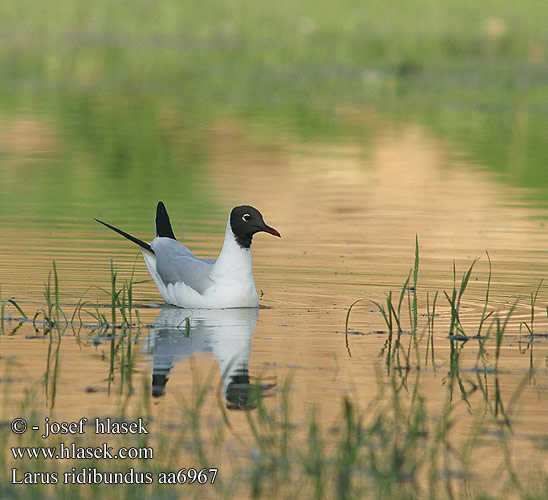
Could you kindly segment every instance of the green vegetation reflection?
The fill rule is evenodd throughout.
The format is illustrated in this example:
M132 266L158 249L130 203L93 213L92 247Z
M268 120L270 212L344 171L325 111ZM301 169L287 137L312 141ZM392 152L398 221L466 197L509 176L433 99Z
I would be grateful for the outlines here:
M184 208L203 207L209 191L203 182L212 146L207 131L215 120L236 119L250 130L260 130L274 141L288 131L306 141L356 138L366 143L372 132L367 122L361 127L347 123L341 110L377 110L392 123L419 123L470 152L470 161L503 174L503 178L518 186L542 187L535 196L548 201L548 145L542 132L548 128L548 116L545 99L547 88L548 7L541 2L465 2L454 0L435 2L362 2L329 0L292 2L211 1L199 4L169 0L146 2L100 0L96 2L26 0L3 6L0 27L3 36L0 127L19 138L18 147L7 144L0 154L6 167L28 167L19 184L4 172L0 208L34 211L45 208L57 215L72 200L77 214L87 213L89 204L119 205L121 198L139 213L139 201L178 196ZM44 166L37 168L27 166L37 159ZM63 193L63 201L51 196L53 192Z

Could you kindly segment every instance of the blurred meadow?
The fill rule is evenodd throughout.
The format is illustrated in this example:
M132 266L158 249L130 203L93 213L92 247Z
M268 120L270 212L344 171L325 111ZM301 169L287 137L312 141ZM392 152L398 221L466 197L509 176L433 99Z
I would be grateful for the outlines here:
M0 4L2 159L17 168L17 173L1 174L4 186L36 177L36 186L51 186L28 193L22 211L47 210L58 214L63 208L49 194L53 188L78 199L77 205L115 199L113 192L124 189L123 202L154 193L153 198L176 191L184 203L199 203L194 184L208 158L208 128L216 121L237 119L245 129L268 135L274 142L288 130L301 140L335 140L342 136L363 139L365 129L375 123L348 121L346 111L373 110L396 126L412 120L472 153L482 165L502 175L505 180L519 186L548 186L547 149L544 132L547 117L548 47L548 5L539 1L519 2L441 0L437 2L359 1L280 2L232 1L183 2L174 0L146 1L19 1ZM19 186L1 193L2 209L21 202ZM185 182L175 183L168 177L175 171L185 173ZM48 160L38 169L31 166L38 159ZM543 201L548 200L548 189L538 192Z

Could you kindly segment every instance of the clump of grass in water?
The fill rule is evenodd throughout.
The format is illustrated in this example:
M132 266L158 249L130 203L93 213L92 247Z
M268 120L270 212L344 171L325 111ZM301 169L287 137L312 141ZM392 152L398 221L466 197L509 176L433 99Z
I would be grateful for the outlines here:
M408 274L397 299L396 307L392 291L388 291L385 303L370 300L380 313L387 328L387 340L381 353L385 357L387 369L394 365L401 370L407 370L411 368L410 360L411 348L416 352L416 368L421 366L418 354L420 337L418 333L418 295L419 247L418 238L416 238L414 267ZM496 332L496 360L497 358L504 333L516 304L511 307L502 323L499 316L495 315L486 333L484 331L487 321L494 314L494 310L488 310L492 273L491 258L487 252L489 271L484 302L477 330L472 337L465 330L461 317L462 300L469 284L472 273L478 259L474 260L457 284L456 266L453 262L453 287L451 292L443 291L450 309L450 313L447 338L449 339L451 351L450 373L458 374L460 353L465 343L472 339L478 340L477 366L480 360L485 360L485 342L494 328ZM430 360L434 365L434 325L439 292L435 294L430 308L430 292L426 293L426 311L427 323L425 327L427 337L425 365L430 354ZM409 331L404 330L402 311L402 305L407 292ZM346 343L348 348L348 328L351 311L359 303L367 299L360 299L352 303L347 312L345 320ZM406 333L410 333L410 341L405 352L403 349L401 336ZM532 297L531 326L534 320L534 303L538 294L538 289ZM412 275L413 283L409 286Z
M417 332L418 323L417 296L419 265L419 246L418 237L416 237L415 246L415 257L413 269L409 273L402 287L395 307L392 292L388 292L385 305L375 301L371 301L380 312L387 328L387 339L381 354L385 357L386 367L388 371L395 365L397 369L405 371L411 368L410 359L411 347L415 346L415 351L418 355ZM403 330L402 305L407 294L408 315L410 328L408 332ZM365 299L360 299L351 304L347 312L345 323L345 337L347 348L350 354L348 342L348 327L350 314L354 306ZM410 334L410 340L406 351L402 347L402 336L405 332ZM413 278L412 286L409 285L412 276ZM417 367L421 363L417 357Z
M55 261L53 261L53 270L49 272L47 281L44 285L44 297L46 302L45 307L36 311L32 320L35 331L49 336L48 350L46 360L46 369L44 375L44 384L47 402L50 410L54 408L60 362L60 351L62 335L68 324L67 318L60 304L59 278ZM11 332L12 336L25 322L29 320L22 308L13 298L1 302L0 325L2 335L5 335L5 324L6 318L5 313L7 304L11 304L23 317L18 319L19 325Z
M428 333L426 345L425 362L425 366L428 367L429 357L429 353L430 356L432 367L434 371L436 370L434 348L434 326L436 314L436 305L438 296L438 292L436 290L432 303L432 311L430 308L430 295L427 291L426 298L426 313L427 319Z
M118 366L120 373L120 393L126 389L129 395L132 391L132 376L134 369L134 359L132 348L135 337L132 330L141 326L140 316L133 303L134 267L129 280L123 282L120 289L117 285L117 273L111 258L111 287L109 292L111 319L110 323L97 305L91 311L88 303L81 297L70 319L64 311L60 299L60 282L55 260L44 287L45 306L37 310L31 320L27 316L20 305L13 299L2 301L0 311L0 321L1 333L5 335L5 324L12 319L6 317L6 309L8 305L12 306L23 316L17 320L19 324L10 334L15 334L18 328L27 321L32 321L35 332L49 337L49 341L44 382L51 410L54 407L60 359L61 340L68 328L72 328L78 341L80 341L80 331L83 326L87 327L92 331L106 332L110 330L109 337L109 363L108 390L109 394ZM82 320L84 314L94 319L95 323L91 324ZM118 336L117 331L121 332Z
M68 325L68 320L60 304L59 289L59 280L55 261L53 261L53 270L48 275L48 280L44 286L44 295L46 302L46 306L44 309L37 311L33 319L33 323L36 331L38 333L37 321L42 315L44 319L41 324L43 329L42 333L49 336L48 350L46 362L46 369L44 377L44 382L46 397L50 411L53 411L57 390L57 386L60 364L60 353L62 336ZM53 277L53 290L52 287L52 275ZM63 322L60 318L64 318Z
M132 332L134 328L138 328L142 325L138 310L134 308L133 293L135 266L133 268L129 280L124 280L120 289L118 285L118 272L115 268L113 259L111 259L110 271L111 285L110 290L99 289L107 293L110 299L110 311L111 319L109 323L104 314L100 313L98 307L91 315L99 320L99 324L103 326L105 332L110 330L109 338L109 360L108 393L110 394L112 384L115 380L117 363L120 374L119 392L123 394L125 387L129 396L133 390L132 377L134 370L134 359L132 351L132 346L135 339ZM120 334L115 333L119 330Z
M90 287L84 294L93 288L99 289L109 295L111 318L110 322L100 310L99 304L92 304L81 297L70 318L64 311L60 301L60 286L56 263L53 261L53 269L49 272L47 281L44 285L44 292L45 306L36 311L32 320L36 333L48 334L51 329L66 330L69 326L79 331L74 333L78 336L82 327L94 330L116 330L142 326L139 311L133 305L134 266L130 279L123 282L121 288L117 289L117 273L111 260L111 289L108 291L101 287ZM14 320L23 324L30 320L21 305L13 298L4 300L0 300L0 334L6 334L5 324ZM13 306L21 314L20 318L12 318L11 313L7 317L6 312L9 305ZM83 319L84 314L93 319L93 324ZM20 325L9 333L14 334ZM121 321L118 321L118 313L121 317Z
M535 333L535 307L540 289L544 280L540 280L539 284L534 292L531 293L530 298L530 319L529 323L525 322L520 322L520 351L524 354L528 349L529 353L529 377L532 381L535 372L534 363L534 348L535 340L537 337ZM524 348L521 347L523 337L522 330L523 326L528 332L528 338ZM548 306L546 306L546 312L548 317Z
M68 319L60 304L59 289L59 280L55 261L53 261L53 271L49 272L47 281L44 286L44 297L46 302L46 306L35 313L33 320L36 332L38 333L37 321L42 317L43 319L42 324L43 328L42 333L45 335L49 333L54 329L59 332L61 328L68 326ZM52 283L52 276L53 278L53 286ZM63 317L63 323L61 320Z
M484 301L478 325L474 335L470 335L465 329L461 317L461 308L464 295L469 285L471 276L478 259L474 260L458 282L455 263L453 266L453 287L450 293L444 292L450 311L448 322L449 362L446 383L448 390L449 403L453 401L455 387L459 389L460 401L471 407L470 396L479 389L484 401L486 410L492 415L495 421L511 431L511 415L526 382L522 381L511 397L508 404L504 404L499 378L501 353L505 334L516 307L517 301L503 314L490 310L489 302L492 276L492 265L490 257L487 252L489 269ZM419 345L417 341L409 344L408 350L404 353L401 341L402 328L401 308L404 292L408 287L411 272L405 281L400 294L397 308L393 306L392 292L387 293L386 305L374 302L388 329L388 337L381 354L385 359L385 365L389 373L395 369L401 373L400 354L407 362L410 358L409 349L412 345L418 357ZM478 347L474 370L477 376L475 381L462 372L461 365L461 355L468 342L473 339L478 341ZM428 332L425 361L427 361L429 350L434 365L434 322L438 292L436 292L431 311L429 293L426 297L426 315L428 319L425 327ZM520 323L520 333L523 326L529 331L531 338L534 334L535 314L535 305L542 284L541 280L535 292L531 294L531 318L529 323ZM411 331L411 337L417 337L415 294L412 306L410 298L408 302ZM494 363L492 367L488 365L487 344L489 339L494 339ZM494 389L492 398L488 390L487 376L494 373ZM418 242L417 244L413 276L418 276ZM530 381L533 370L532 355L530 354L528 377ZM346 323L348 329L350 308L347 314ZM417 281L415 277L413 289L417 291ZM406 381L405 375L401 381L405 387ZM420 370L420 362L415 366ZM410 368L409 362L404 368Z
M11 323L12 320L11 315L8 317L6 317L6 310L8 305L10 304L21 314L22 318L17 321L18 325L10 331L9 335L14 335L17 331L25 322L28 318L22 308L15 299L12 298L1 301L0 314L0 335L6 335L5 322Z
M133 304L133 289L135 266L133 268L129 281L124 282L121 289L117 290L116 282L117 280L117 273L114 269L113 259L111 259L111 301L112 331L110 343L108 390L110 395L111 384L114 380L115 374L115 360L119 352L121 353L120 365L120 392L122 393L126 384L129 394L132 390L132 375L134 367L132 353L132 334L134 309ZM115 333L118 310L122 318L121 329L121 333L118 337ZM140 325L140 318L137 310L134 311Z
M450 393L452 398L454 385L457 384L463 401L469 404L468 401L469 396L476 388L474 384L469 385L464 382L461 376L460 367L460 357L465 345L469 338L464 329L461 319L460 314L462 299L466 290L474 267L478 259L475 259L470 266L467 271L464 272L460 282L460 286L457 286L456 271L456 265L453 261L453 288L450 296L444 289L444 294L450 307L450 316L448 336L450 347L449 370L448 374Z

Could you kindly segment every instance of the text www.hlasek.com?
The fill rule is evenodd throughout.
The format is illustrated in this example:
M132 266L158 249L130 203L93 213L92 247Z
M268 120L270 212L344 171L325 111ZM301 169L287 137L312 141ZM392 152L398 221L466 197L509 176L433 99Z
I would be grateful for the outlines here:
M59 447L12 447L11 451L14 459L37 459L41 458L46 459L154 459L153 447L132 447L128 448L124 447L119 448L117 452L113 452L113 447L108 447L106 442L98 447L80 447L72 443L68 446L61 442Z

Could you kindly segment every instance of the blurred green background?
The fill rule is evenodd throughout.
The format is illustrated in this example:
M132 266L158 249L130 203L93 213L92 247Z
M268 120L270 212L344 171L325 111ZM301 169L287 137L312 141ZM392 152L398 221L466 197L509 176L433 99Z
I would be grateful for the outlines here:
M75 214L83 214L98 203L140 210L141 202L177 194L183 205L204 206L204 177L211 149L206 131L215 120L237 120L245 127L276 139L287 132L302 142L359 140L366 144L375 127L356 127L341 118L340 109L373 111L395 127L416 122L470 154L469 161L500 174L500 178L514 185L535 188L535 203L548 203L548 3L543 1L397 0L281 0L274 2L259 0L188 1L176 0L97 0L90 2L70 0L0 1L0 135L0 209L3 213L62 214L70 204Z

